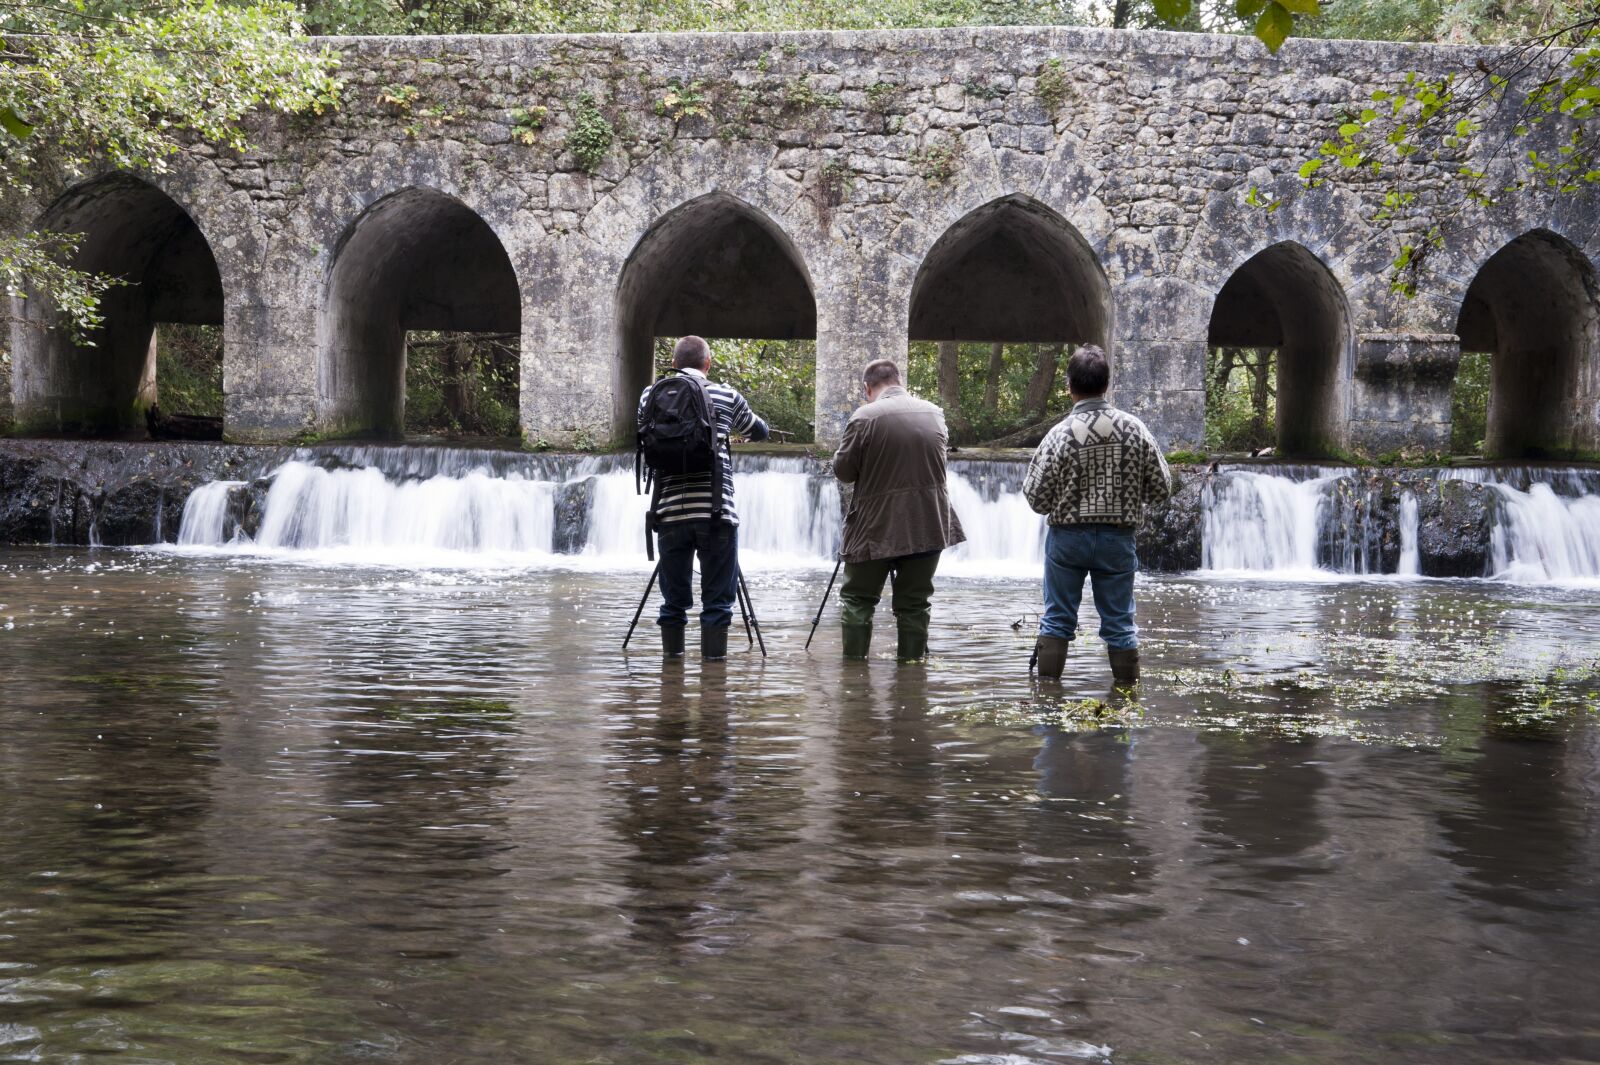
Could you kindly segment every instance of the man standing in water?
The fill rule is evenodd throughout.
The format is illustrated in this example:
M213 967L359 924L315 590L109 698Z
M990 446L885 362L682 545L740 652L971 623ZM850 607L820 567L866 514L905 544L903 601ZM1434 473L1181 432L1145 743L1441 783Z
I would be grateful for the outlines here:
M856 489L845 523L841 557L844 563L844 582L841 588L843 651L846 658L866 658L870 650L873 615L886 580L893 574L892 607L898 627L897 658L904 663L926 657L933 580L942 551L966 539L949 501L946 477L947 431L943 412L935 405L911 396L902 385L899 368L890 360L870 362L863 375L866 403L852 414L833 462L837 480Z
M659 549L659 579L663 602L657 618L666 657L683 656L688 611L693 604L692 573L694 560L698 555L701 571L701 659L717 661L726 657L728 631L736 598L738 574L737 537L739 521L734 500L730 437L736 433L756 441L768 439L770 429L735 388L708 380L712 354L705 339L692 335L681 338L674 347L673 365L677 373L703 388L710 402L715 458L721 473L690 473L660 476L652 519ZM637 414L644 420L654 384L642 393Z
M1104 397L1109 384L1109 367L1102 349L1086 344L1072 355L1066 371L1074 406L1070 414L1050 430L1033 455L1023 486L1030 507L1048 519L1044 581L1044 608L1035 650L1039 677L1059 680L1076 626L1085 578L1089 578L1114 678L1118 684L1132 684L1139 679L1138 637L1134 619L1133 585L1138 563L1134 537L1147 505L1163 503L1171 493L1170 471L1152 435L1140 419L1112 407Z

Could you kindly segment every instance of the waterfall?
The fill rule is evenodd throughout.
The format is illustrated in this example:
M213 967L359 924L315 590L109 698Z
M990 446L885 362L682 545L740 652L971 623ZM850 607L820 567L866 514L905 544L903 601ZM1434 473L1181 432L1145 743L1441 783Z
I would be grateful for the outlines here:
M1400 556L1397 574L1401 576L1416 576L1420 574L1418 538L1419 528L1419 506L1415 495L1409 491L1402 493L1399 515L1400 529Z
M186 501L177 543L184 548L347 562L419 566L578 566L637 569L645 565L643 532L647 498L638 494L628 456L565 456L415 447L305 448L261 479L218 481L198 487ZM1202 570L1283 578L1402 575L1438 572L1441 494L1447 481L1471 481L1483 569L1469 553L1454 572L1515 581L1600 580L1600 471L1535 467L1484 467L1380 473L1347 467L1241 465L1216 467L1202 474L1197 513ZM747 568L825 567L837 556L843 511L839 487L812 458L736 454L734 485L743 559ZM943 571L952 575L1037 577L1042 567L1046 527L1021 495L1022 463L961 459L951 462L949 489L967 541L947 554Z
M1565 581L1600 578L1600 495L1559 496L1551 483L1531 483L1525 491L1504 483L1493 485L1503 501L1504 519L1495 525L1492 542L1494 575L1520 581Z
M342 447L301 451L259 482L219 481L198 488L186 502L179 545L329 561L413 565L579 565L634 567L645 565L643 529L648 497L637 494L631 460L621 456L545 456L408 447ZM740 516L741 556L748 568L828 565L838 554L843 513L840 488L812 459L739 454L735 459L734 497ZM1045 525L1023 500L1016 463L958 463L950 478L951 495L968 540L950 555L946 572L986 576L1001 573L1036 574L1042 561ZM251 535L235 514L253 508L257 518Z
M1326 501L1325 489L1336 480L1337 473L1318 469L1302 470L1286 468L1282 471L1230 470L1212 479L1203 491L1202 566L1205 570L1307 573L1317 569L1317 542Z
M177 543L186 546L222 545L229 542L236 533L230 526L229 511L233 491L245 482L221 480L202 485L193 491L185 502Z

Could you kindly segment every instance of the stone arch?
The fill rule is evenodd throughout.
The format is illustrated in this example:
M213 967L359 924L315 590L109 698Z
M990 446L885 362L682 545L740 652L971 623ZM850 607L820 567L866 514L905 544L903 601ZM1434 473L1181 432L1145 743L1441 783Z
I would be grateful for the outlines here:
M1351 356L1353 336L1348 303L1342 286L1327 265L1301 243L1290 240L1276 243L1250 257L1231 274L1218 292L1209 321L1207 343L1213 347L1276 348L1277 382L1276 427L1277 450L1290 455L1327 455L1344 444L1352 371Z
M614 438L626 439L633 435L637 397L651 378L655 337L693 333L716 338L816 339L817 311L810 271L794 242L772 218L747 202L726 192L713 192L691 199L659 217L636 243L620 271L616 300L617 344L614 423Z
M1547 229L1533 229L1507 242L1483 263L1462 298L1456 329L1464 352L1486 352L1492 357L1485 455L1500 458L1556 456L1594 447L1596 431L1591 412L1597 346L1600 342L1600 299L1594 266L1571 241Z
M211 243L185 208L153 183L118 171L76 186L61 197L37 221L39 230L80 235L80 244L70 265L79 270L116 277L126 283L109 289L99 303L104 322L86 344L77 344L60 324L57 308L39 295L20 301L22 321L14 327L16 418L22 431L82 435L143 436L148 409L157 402L155 327L159 322L222 326L224 318L223 284Z
M907 331L911 340L1095 343L1108 346L1112 333L1113 317L1109 282L1089 242L1055 211L1027 196L1012 193L975 208L950 226L929 249L910 288Z
M318 333L319 421L325 430L340 435L398 436L403 432L405 407L406 333L410 330L521 333L521 298L516 272L500 239L484 219L459 199L430 187L414 186L393 193L372 204L346 228L334 248L321 299Z

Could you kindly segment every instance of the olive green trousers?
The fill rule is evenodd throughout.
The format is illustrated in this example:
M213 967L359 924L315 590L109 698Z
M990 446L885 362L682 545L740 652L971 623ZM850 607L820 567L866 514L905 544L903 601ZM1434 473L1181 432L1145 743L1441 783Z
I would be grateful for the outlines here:
M893 575L891 606L896 619L898 640L897 657L904 662L926 656L931 600L940 552L925 555L845 564L841 592L844 656L855 658L866 657L870 649L873 616L885 583Z

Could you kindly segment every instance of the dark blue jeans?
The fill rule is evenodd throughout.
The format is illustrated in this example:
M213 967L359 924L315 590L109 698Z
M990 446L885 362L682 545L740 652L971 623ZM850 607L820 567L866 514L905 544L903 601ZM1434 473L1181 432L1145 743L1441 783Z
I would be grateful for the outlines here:
M706 520L662 524L658 529L659 582L663 600L658 617L658 626L684 626L694 601L692 590L692 569L695 557L699 558L701 573L701 628L710 629L730 626L737 587L737 526Z
M1099 633L1109 649L1130 649L1138 647L1137 630L1134 621L1133 585L1138 563L1133 529L1110 525L1051 526L1047 535L1044 583L1045 608L1040 622L1040 634L1071 640L1075 636L1085 577L1091 581L1093 598L1101 620Z

